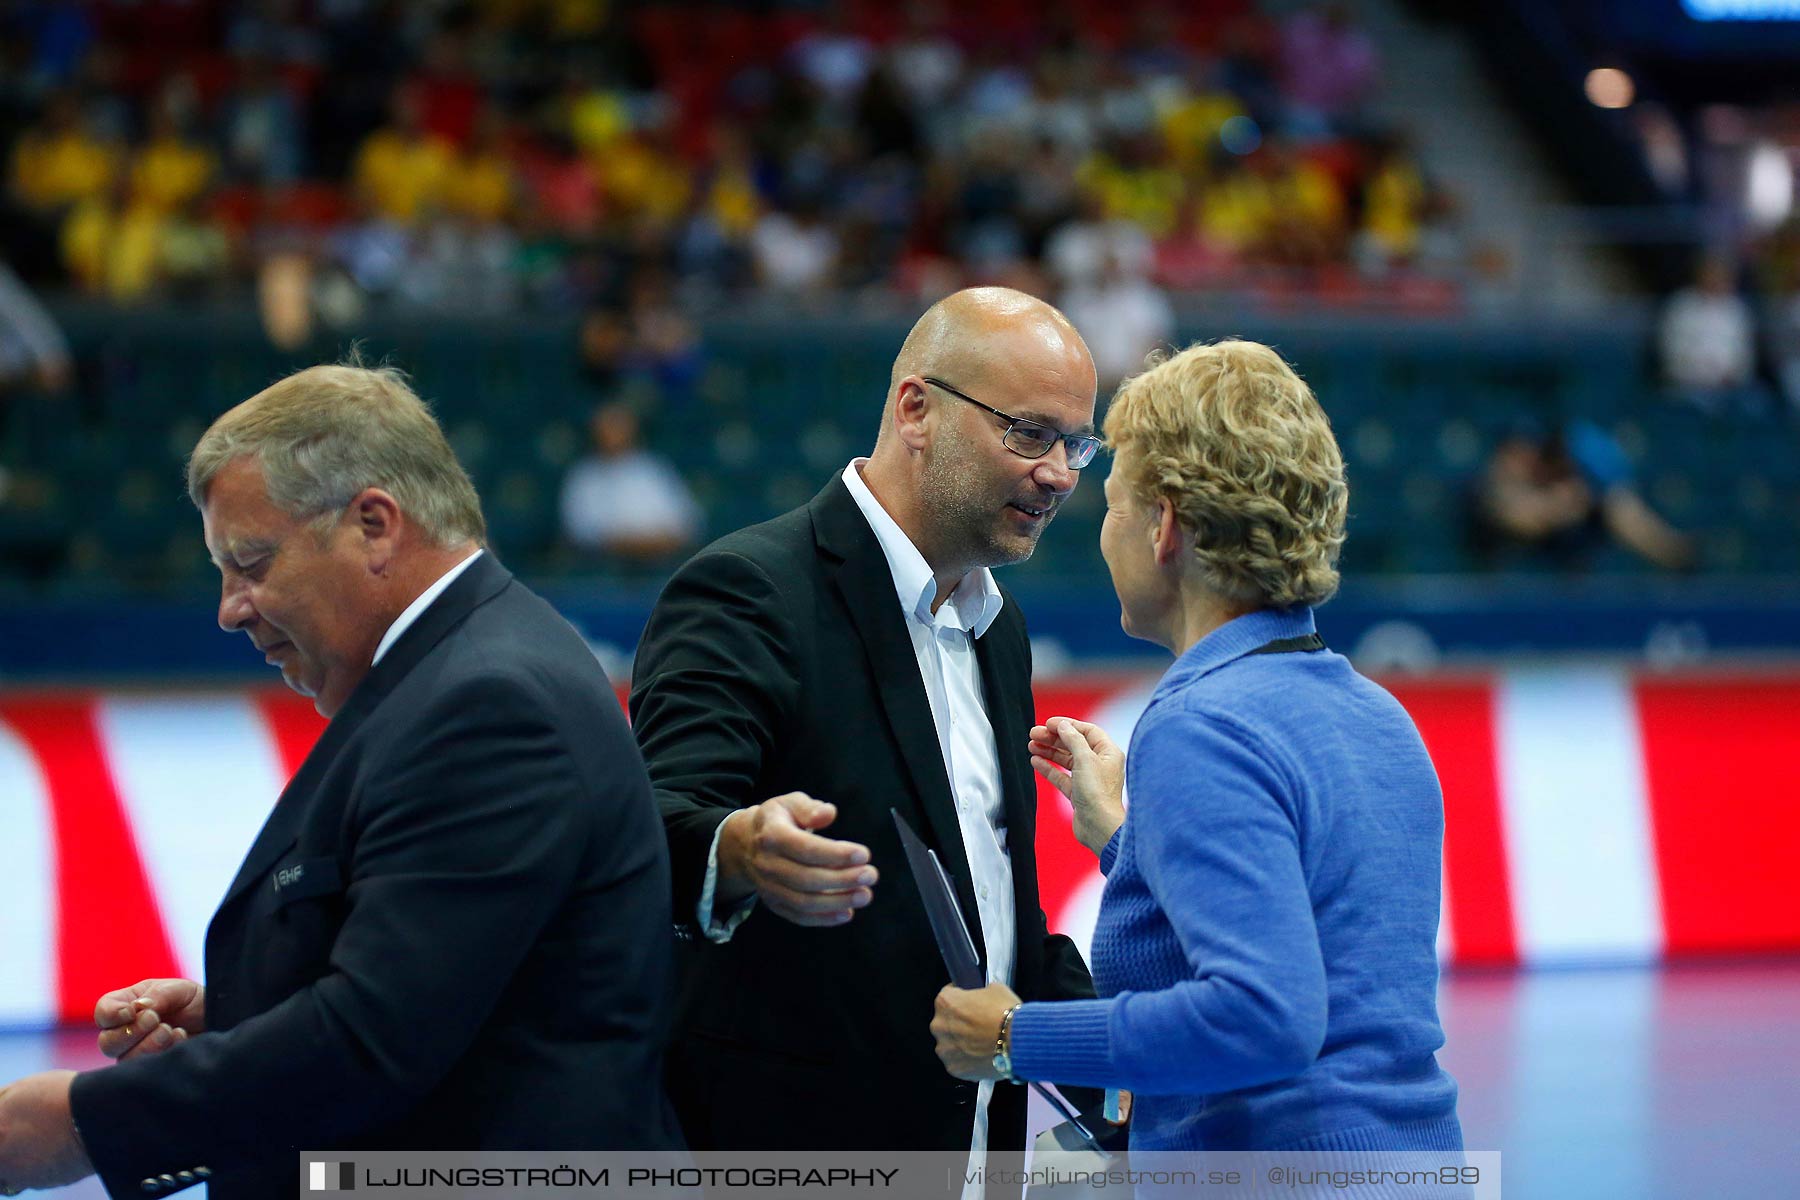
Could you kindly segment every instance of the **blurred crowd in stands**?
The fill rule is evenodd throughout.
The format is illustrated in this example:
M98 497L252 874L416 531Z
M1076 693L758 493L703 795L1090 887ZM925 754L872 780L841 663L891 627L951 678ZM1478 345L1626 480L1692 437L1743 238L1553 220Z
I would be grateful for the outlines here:
M766 419L721 398L742 391L817 406L783 377L720 389L747 361L707 346L700 329L715 317L903 319L961 284L1004 282L1059 301L1093 348L1104 395L1177 334L1176 299L1252 297L1263 312L1346 307L1433 316L1476 305L1484 251L1469 245L1454 198L1380 112L1381 54L1344 3L1259 5L1253 0L709 0L13 0L0 3L0 584L38 547L46 579L68 568L68 531L106 523L118 479L117 547L164 528L128 500L162 494L149 463L121 472L112 418L162 366L75 357L42 298L84 295L111 320L214 300L257 310L269 347L291 362L359 334L363 318L414 315L445 326L524 314L575 327L565 363L536 365L532 390L563 392L529 418L536 441L570 450L489 470L525 563L652 571L745 515L720 509L733 462L764 461L769 505L839 451L842 413L820 409L757 442ZM1479 448L1445 457L1459 396L1426 406L1398 454L1412 473L1387 477L1358 458L1359 534L1378 570L1585 569L1613 545L1661 569L1695 566L1702 547L1655 514L1711 478L1694 466L1638 480L1647 444L1613 437L1626 414L1667 448L1650 408L1698 410L1716 425L1800 404L1800 302L1770 318L1743 285L1800 258L1774 236L1757 259L1710 257L1664 308L1655 356L1666 398L1631 370L1644 411L1588 413L1531 395L1481 419ZM1352 444L1366 425L1404 429L1417 396L1323 392ZM32 430L8 397L73 391L86 418L77 436L46 411ZM1416 553L1418 519L1457 530L1458 546ZM673 460L647 444L641 428L684 431ZM212 407L265 375L233 366ZM86 510L62 463L103 485ZM1432 472L1450 477L1462 503L1439 502ZM244 346L219 344L219 359L247 363ZM806 395L828 393L842 374L807 382ZM492 406L517 400L482 380Z
M968 280L1002 281L1084 302L1133 333L1169 326L1154 288L1221 288L1256 280L1311 296L1377 292L1428 308L1448 301L1440 285L1407 282L1454 253L1454 208L1395 131L1369 117L1382 68L1372 42L1335 3L1268 17L1247 0L870 0L824 4L635 4L590 0L250 0L96 0L25 3L0 6L0 145L6 154L5 255L32 281L60 280L119 303L301 284L320 316L348 323L369 302L482 313L620 302L650 273L700 306L759 292L835 306L846 290L880 298L931 299Z

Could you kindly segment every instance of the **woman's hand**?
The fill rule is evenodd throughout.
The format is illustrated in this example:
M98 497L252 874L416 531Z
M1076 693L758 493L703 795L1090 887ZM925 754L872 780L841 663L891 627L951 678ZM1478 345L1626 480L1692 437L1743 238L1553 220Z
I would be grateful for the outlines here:
M979 990L965 990L946 985L936 997L934 1017L930 1027L937 1042L936 1053L950 1074L961 1079L977 1081L1000 1078L993 1064L1001 1020L1006 1011L1020 1002L1020 997L1004 984L992 983Z
M1032 768L1069 798L1073 808L1073 830L1078 841L1098 856L1125 820L1122 798L1125 761L1124 753L1100 726L1066 717L1051 717L1046 724L1031 729L1029 747Z

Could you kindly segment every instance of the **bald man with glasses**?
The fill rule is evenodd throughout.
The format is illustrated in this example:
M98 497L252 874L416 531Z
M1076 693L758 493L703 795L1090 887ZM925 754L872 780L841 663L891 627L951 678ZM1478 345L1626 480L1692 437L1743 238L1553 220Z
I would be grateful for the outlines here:
M926 1031L945 973L889 811L897 810L941 856L990 981L1007 981L1022 997L1091 997L1090 974L1070 940L1047 934L1034 866L1035 790L1026 747L1034 719L1025 621L990 569L1025 560L1094 455L1095 368L1085 344L1061 312L1009 288L959 291L925 312L895 358L874 451L851 462L806 506L713 543L679 570L657 603L638 651L630 707L672 849L676 918L687 934L684 999L669 1068L670 1094L695 1149L871 1149L1007 1151L1024 1147L1025 1089L954 1081L942 1069Z

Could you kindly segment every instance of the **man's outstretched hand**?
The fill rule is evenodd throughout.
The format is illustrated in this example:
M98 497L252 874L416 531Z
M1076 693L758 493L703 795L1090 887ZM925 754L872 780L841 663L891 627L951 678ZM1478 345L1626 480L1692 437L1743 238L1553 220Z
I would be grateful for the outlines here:
M773 798L728 817L720 842L716 903L722 905L737 902L753 893L779 916L802 926L837 926L848 922L857 910L869 904L878 875L865 845L820 836L816 830L829 826L838 814L835 806L797 791Z

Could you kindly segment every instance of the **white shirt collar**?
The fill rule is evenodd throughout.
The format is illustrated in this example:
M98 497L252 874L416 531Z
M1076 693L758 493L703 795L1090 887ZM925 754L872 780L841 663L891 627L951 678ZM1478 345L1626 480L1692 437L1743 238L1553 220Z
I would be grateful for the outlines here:
M987 631L1001 610L1005 602L989 568L981 567L965 576L936 615L931 609L938 588L933 573L920 551L870 491L860 474L868 458L855 458L845 469L842 477L852 497L873 530L888 561L902 609L926 625L936 624L947 615L951 623L979 638Z
M418 618L484 551L478 548L446 572L409 604L388 629L377 646L371 665L378 664L389 649Z

